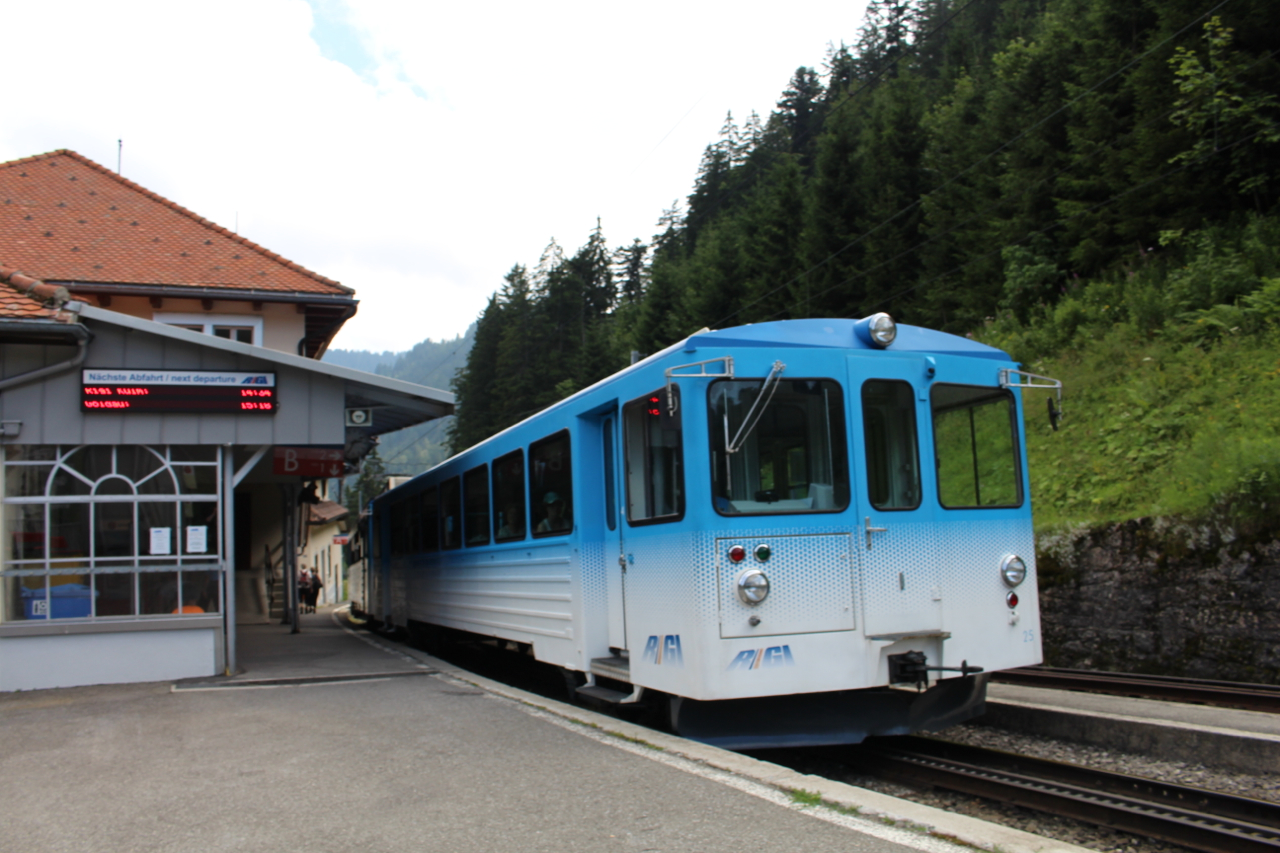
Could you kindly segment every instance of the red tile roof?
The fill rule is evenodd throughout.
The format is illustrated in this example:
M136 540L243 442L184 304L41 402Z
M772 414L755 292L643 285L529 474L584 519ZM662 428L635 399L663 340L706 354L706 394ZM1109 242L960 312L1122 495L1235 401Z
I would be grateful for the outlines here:
M6 284L0 286L0 318L52 318L57 310L47 307L40 301L18 292Z
M0 318L51 318L58 312L53 303L60 304L67 299L68 295L65 289L51 286L12 269L0 266Z
M338 521L347 516L349 512L343 505L327 500L323 500L316 504L310 506L309 519L309 524L326 524Z
M183 286L348 296L355 291L292 262L148 190L73 151L62 150L0 164L0 263L46 281L61 282Z

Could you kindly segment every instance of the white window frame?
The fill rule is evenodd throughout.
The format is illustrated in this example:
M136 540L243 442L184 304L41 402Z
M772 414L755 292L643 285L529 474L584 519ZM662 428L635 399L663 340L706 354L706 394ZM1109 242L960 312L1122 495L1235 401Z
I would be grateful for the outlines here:
M41 457L6 459L2 463L4 490L8 492L10 470L35 467L45 479L43 493L23 496L4 494L0 506L27 505L43 508L41 557L13 559L7 539L0 543L0 572L4 593L14 594L13 578L43 578L45 592L44 616L37 619L16 618L6 624L54 624L65 622L133 621L160 618L190 618L198 614L141 612L143 603L141 574L161 572L175 574L178 585L174 588L179 606L184 600L182 585L187 573L217 573L216 607L197 616L219 615L222 611L225 565L222 549L222 447L214 447L212 460L173 459L173 446L149 446L144 448L154 455L157 467L136 482L118 471L119 450L132 449L131 445L111 446L111 471L92 481L68 462L83 445L48 446L52 453ZM206 551L200 552L186 551L182 519L175 515L169 555L98 556L96 550L95 528L98 522L92 507L107 503L133 505L133 531L139 530L138 505L148 503L173 504L176 511L183 504L214 504L219 510L213 525L206 525ZM90 601L97 602L98 578L103 575L131 575L133 614L98 615L95 602L88 616L52 617L50 593L52 579L72 575L89 577ZM52 556L49 545L51 504L89 505L88 554L61 558ZM210 468L213 472L214 492L185 492L179 480L184 468ZM55 475L60 473L80 481L88 490L83 495L58 490ZM154 477L169 477L174 491L140 492L138 487ZM107 480L122 480L130 485L130 493L98 494L98 486ZM13 601L4 601L5 607L14 607ZM0 609L0 618L9 613Z
M255 315L164 312L155 312L152 319L158 322L179 326L200 326L203 333L212 335L215 326L253 327L253 345L263 347L263 317Z

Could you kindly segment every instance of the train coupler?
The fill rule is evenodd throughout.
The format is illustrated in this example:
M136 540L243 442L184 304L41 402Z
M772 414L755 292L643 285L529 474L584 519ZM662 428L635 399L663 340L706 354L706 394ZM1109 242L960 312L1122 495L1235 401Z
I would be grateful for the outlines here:
M924 690L927 686L929 672L959 672L962 677L983 672L983 667L969 666L965 659L959 667L928 666L927 655L919 651L909 651L904 653L888 656L889 684L914 684L918 690Z

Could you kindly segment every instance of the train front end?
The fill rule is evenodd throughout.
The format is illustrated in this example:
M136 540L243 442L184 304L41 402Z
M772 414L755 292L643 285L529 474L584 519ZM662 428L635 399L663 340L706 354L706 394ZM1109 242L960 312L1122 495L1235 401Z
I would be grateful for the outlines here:
M629 493L646 489L645 477L659 476L663 488L679 474L687 492L679 524L632 527L621 546L631 681L672 695L673 723L683 735L731 748L858 742L865 737L944 728L982 713L989 672L1041 662L1041 644L1020 374L1004 353L962 338L912 327L897 327L887 343L876 340L874 322L812 320L746 327L696 335L682 354L699 373L671 364L664 391L651 396L647 417L678 422L684 471L656 470L643 454L626 467Z

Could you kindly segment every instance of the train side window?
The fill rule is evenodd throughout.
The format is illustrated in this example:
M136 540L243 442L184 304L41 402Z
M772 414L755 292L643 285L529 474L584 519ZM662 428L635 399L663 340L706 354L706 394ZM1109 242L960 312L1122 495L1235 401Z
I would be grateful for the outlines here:
M564 430L530 445L529 452L529 486L531 515L534 527L533 536L538 537L564 534L572 531L573 519L570 437L568 431Z
M481 465L465 473L463 481L465 508L464 530L467 546L487 545L490 540L489 478L487 465Z
M431 552L439 550L439 496L437 487L433 486L422 493L421 511L423 536L423 551Z
M390 556L394 559L407 554L408 527L407 508L405 501L399 500L389 507L389 548Z
M914 389L907 381L869 380L862 385L862 402L868 491L871 505L878 510L910 510L920 506L921 491Z
M849 505L850 497L845 411L840 383L827 379L785 379L765 390L763 379L714 381L708 391L711 450L713 506L720 515L760 515L842 511ZM738 442L732 453L727 452L729 441ZM755 425L746 420L751 413Z
M421 493L412 496L406 501L407 507L408 532L407 549L409 553L419 553L422 549L423 535L422 496Z
M626 404L623 409L627 508L628 520L634 524L663 522L679 520L684 514L684 502L681 429L678 387L672 387L677 406L675 414L670 413L666 389L661 389Z
M501 457L494 461L492 472L492 485L494 512L495 541L502 542L524 539L526 535L526 517L524 471L524 450L516 450Z
M446 550L458 548L462 544L461 499L460 481L457 476L440 483L440 523L441 549Z
M931 390L939 500L944 508L988 508L1021 506L1022 495L1014 401L1011 393L1003 388L935 384Z

